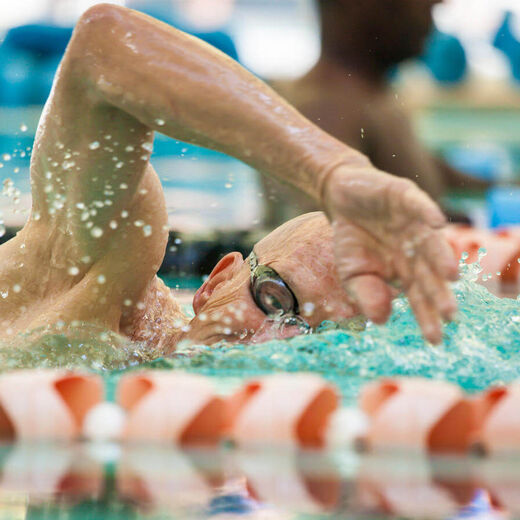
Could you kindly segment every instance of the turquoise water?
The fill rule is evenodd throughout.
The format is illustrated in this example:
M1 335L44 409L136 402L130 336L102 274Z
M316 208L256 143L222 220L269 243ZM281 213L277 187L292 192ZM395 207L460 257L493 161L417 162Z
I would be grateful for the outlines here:
M119 336L86 325L72 330L57 330L35 331L17 340L17 348L0 348L0 367L11 368L42 366L51 367L84 368L102 373L107 377L109 398L113 393L113 385L123 371L145 366L161 369L182 369L214 377L220 388L225 389L248 377L280 371L306 371L320 374L340 387L345 402L353 402L363 384L383 376L412 375L448 380L471 392L520 378L520 300L494 297L485 287L474 283L479 271L478 264L462 265L462 279L453 285L460 308L456 319L445 327L443 345L433 346L425 343L406 299L401 297L394 301L392 317L385 326L376 326L369 322L364 331L342 329L332 323L323 323L317 333L284 340L274 340L262 344L234 345L223 343L211 347L181 344L173 358L163 360L157 352L150 352L145 345L137 345Z

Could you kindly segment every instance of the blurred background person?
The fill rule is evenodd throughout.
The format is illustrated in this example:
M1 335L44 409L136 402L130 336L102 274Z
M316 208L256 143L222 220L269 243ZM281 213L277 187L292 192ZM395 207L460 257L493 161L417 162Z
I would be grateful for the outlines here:
M269 82L319 126L368 155L377 167L412 179L442 202L445 211L468 215L478 227L519 224L520 193L510 187L520 173L520 51L520 3L516 0L447 0L443 3L423 0L111 0L150 15L203 39L225 52L261 78ZM230 249L247 253L257 238L282 220L313 208L305 201L288 206L283 196L264 188L255 170L223 154L178 142L157 133L152 160L160 176L167 201L172 235L162 271L174 287L199 287L200 277ZM7 239L23 225L30 207L29 164L35 129L58 65L79 15L98 0L24 0L20 2L0 2L0 182L4 183L0 203L0 241ZM484 194L481 186L494 186Z
M420 56L434 27L432 8L442 0L342 0L317 0L321 22L321 57L315 67L303 77L291 82L275 82L274 87L312 121L339 139L367 155L375 166L396 175L411 179L438 201L451 189L456 188L483 190L489 186L487 182L462 173L426 149L416 136L408 116L402 107L402 100L392 89L389 81L396 66L405 61ZM269 224L274 225L288 216L309 210L313 204L301 195L297 204L267 196ZM266 180L265 188L269 194L276 191L275 181Z

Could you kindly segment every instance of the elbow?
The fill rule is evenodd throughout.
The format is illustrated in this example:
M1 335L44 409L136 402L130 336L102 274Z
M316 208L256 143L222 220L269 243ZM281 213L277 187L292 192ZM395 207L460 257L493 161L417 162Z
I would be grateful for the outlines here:
M84 82L88 83L88 77L97 72L99 68L103 68L109 49L115 45L115 40L119 38L119 29L129 10L125 8L109 4L97 4L85 11L80 18L77 23L63 61L63 69L67 70L70 76L80 76Z
M105 26L107 23L112 24L116 23L119 18L121 18L128 9L111 4L101 3L102 4L97 4L91 7L84 12L79 19L77 24L76 31L81 30L87 27L96 27L100 25Z
M90 8L82 14L77 23L67 52L77 58L94 54L100 54L111 45L111 42L118 37L118 29L122 24L129 11L126 8L109 4L97 4Z

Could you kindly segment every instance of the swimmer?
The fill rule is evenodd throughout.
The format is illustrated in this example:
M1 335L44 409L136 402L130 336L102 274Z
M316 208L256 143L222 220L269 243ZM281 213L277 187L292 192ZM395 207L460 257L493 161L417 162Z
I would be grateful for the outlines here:
M0 333L3 339L49 324L91 322L170 352L181 339L211 344L223 339L248 341L259 329L270 313L303 313L312 328L325 319L341 320L361 313L378 324L388 320L396 283L406 292L425 336L431 342L441 341L442 321L451 318L457 306L447 282L457 278L457 263L440 231L446 220L434 202L412 182L379 171L364 157L309 122L266 85L212 47L147 16L122 7L100 4L89 9L79 20L58 72L36 134L31 164L32 211L27 223L17 236L0 247ZM256 244L253 256L246 260L238 253L230 253L220 260L193 299L195 318L189 322L170 292L156 275L162 261L168 234L167 212L160 181L149 162L155 130L171 137L224 152L309 194L324 212L305 215L286 223Z

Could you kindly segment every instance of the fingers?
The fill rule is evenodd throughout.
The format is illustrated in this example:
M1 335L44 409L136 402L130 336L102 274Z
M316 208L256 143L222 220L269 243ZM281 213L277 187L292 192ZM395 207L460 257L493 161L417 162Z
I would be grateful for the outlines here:
M458 280L458 263L451 247L440 231L436 232L426 239L422 245L421 250L422 255L437 274L447 280L454 281Z
M442 318L447 321L452 319L457 307L456 301L454 296L444 280L435 274L429 267L424 260L419 259L416 264L415 268L416 276L416 283L424 296L434 307Z
M433 344L439 344L442 338L442 326L441 317L435 305L426 298L417 284L413 284L408 292L408 296L410 303L419 325L426 339Z
M446 224L446 218L438 206L425 192L418 188L415 184L411 184L404 192L402 195L402 201L405 210L409 215L417 218L435 229L443 228Z
M365 274L351 278L347 283L347 291L350 296L354 298L361 312L369 319L378 324L382 324L387 321L391 313L392 292L390 287L378 275L372 274Z

